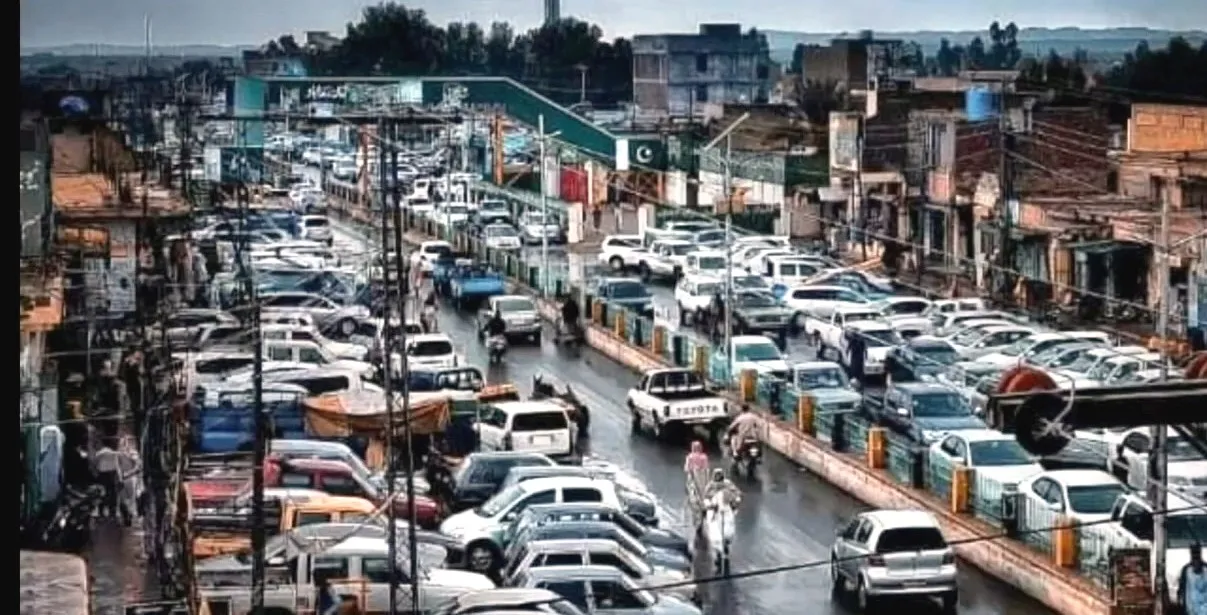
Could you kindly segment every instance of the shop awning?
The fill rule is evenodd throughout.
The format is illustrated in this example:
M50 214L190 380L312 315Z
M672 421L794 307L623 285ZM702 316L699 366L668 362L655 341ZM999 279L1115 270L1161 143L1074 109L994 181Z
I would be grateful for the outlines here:
M1069 248L1077 252L1094 255L1101 255L1123 251L1137 250L1146 247L1141 244L1123 241L1113 240L1096 240L1068 244Z

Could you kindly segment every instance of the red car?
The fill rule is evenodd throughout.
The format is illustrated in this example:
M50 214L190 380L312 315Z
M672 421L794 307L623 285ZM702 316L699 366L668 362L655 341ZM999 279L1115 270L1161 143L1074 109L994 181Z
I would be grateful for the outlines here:
M266 461L265 478L266 487L302 488L316 489L333 495L360 497L381 505L387 500L389 494L360 477L346 462L334 460L310 459L298 459L284 460L270 459ZM424 495L415 495L415 523L423 529L436 529L442 519L442 509L436 500ZM393 502L396 518L409 520L409 508L405 493L396 493Z

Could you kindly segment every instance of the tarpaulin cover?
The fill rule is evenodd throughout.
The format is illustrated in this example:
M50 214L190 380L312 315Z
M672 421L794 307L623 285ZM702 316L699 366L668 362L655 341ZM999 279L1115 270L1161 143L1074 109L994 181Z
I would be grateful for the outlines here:
M380 394L354 393L342 393L309 398L304 403L307 432L315 436L326 438L340 438L355 435L379 436L388 433L388 415L385 401ZM428 435L441 433L447 424L449 416L448 399L431 399L411 402L408 413L404 411L401 397L395 399L394 420L394 433L401 433L409 419L413 435Z

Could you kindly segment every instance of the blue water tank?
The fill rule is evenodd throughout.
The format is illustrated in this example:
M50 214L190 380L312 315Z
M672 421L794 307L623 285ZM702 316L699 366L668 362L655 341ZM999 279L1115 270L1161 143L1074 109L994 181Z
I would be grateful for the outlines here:
M999 109L998 94L983 86L975 86L966 91L966 113L968 121L973 122L985 121L996 117Z

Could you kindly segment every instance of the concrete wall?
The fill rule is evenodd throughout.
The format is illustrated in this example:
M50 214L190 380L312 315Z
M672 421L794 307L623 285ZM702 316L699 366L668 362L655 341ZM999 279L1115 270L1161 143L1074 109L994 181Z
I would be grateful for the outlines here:
M1157 104L1134 104L1132 108L1132 116L1128 124L1128 150L1133 153L1176 153L1207 150L1207 107L1199 106L1165 105Z
M685 206L688 204L687 197L687 173L683 171L671 171L666 173L665 177L666 195L666 200L669 204L679 206Z
M784 200L784 185L736 177L731 181L735 190L741 194L734 199L747 203L783 204ZM722 174L708 171L699 171L699 202L702 205L725 202L724 178Z

